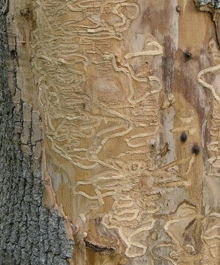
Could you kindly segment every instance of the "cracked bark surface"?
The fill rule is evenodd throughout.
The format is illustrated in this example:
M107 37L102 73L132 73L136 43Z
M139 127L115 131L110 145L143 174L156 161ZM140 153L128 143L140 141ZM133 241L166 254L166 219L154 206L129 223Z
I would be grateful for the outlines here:
M41 119L38 113L29 105L22 100L20 94L20 89L17 83L17 56L16 49L9 52L6 22L6 18L1 12L0 17L0 265L25 264L55 264L63 265L68 264L68 259L72 257L73 245L73 241L67 239L66 231L64 227L65 223L64 218L60 217L56 211L51 212L42 205L44 184L42 180L42 142ZM8 76L11 75L13 80L13 90L9 89ZM11 60L11 70L7 68L7 60ZM0 9L3 9L4 1L0 0Z

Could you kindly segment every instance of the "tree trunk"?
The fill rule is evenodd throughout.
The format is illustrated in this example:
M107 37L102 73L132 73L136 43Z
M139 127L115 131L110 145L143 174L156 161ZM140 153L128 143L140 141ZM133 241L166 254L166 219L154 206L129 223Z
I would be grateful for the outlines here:
M0 61L1 65L1 164L1 220L1 264L60 264L89 265L154 265L187 264L220 265L220 196L218 191L220 184L219 140L220 120L220 87L219 83L220 61L219 45L220 41L220 2L208 0L87 0L9 0L4 5L0 23L1 45Z
M19 79L23 74L25 78L30 78L22 66L29 63L19 51L20 32L19 19L15 17L14 25L19 26L19 31L12 31L10 20L15 15L12 11L7 14L7 22L8 33L6 29L6 16L1 13L0 16L0 104L1 108L0 129L0 232L0 265L11 265L18 264L22 265L35 264L65 265L69 264L68 259L72 258L73 246L73 241L66 231L69 225L66 219L58 213L57 209L49 210L43 204L43 195L44 183L42 177L42 146L43 142L42 129L42 121L40 115L33 107L30 102L24 99L22 95L24 91L22 83L19 83ZM16 1L10 3L10 10L15 9ZM3 8L4 1L0 0L0 8ZM25 25L28 29L27 21Z

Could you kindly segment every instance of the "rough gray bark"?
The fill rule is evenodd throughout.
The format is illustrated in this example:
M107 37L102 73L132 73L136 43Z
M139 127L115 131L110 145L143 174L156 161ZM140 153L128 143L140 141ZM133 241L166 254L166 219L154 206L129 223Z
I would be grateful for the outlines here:
M200 0L199 2L200 6L207 5L205 4L213 3L215 7L216 8L220 8L220 1L218 0L213 0L215 1L209 0Z
M39 124L32 124L33 117L37 115L28 104L24 103L20 98L20 88L18 88L16 80L16 66L17 62L15 50L9 52L7 38L6 20L4 15L0 13L0 265L13 264L57 264L61 265L68 264L67 259L72 257L72 253L73 241L67 239L64 227L64 220L56 212L50 213L50 211L42 206L42 200L43 186L41 172L41 152L36 153L36 149L41 150L42 139L40 125L41 124L40 117L37 117ZM14 87L14 91L9 91L8 78L7 61L9 58L12 62L13 67L12 71ZM13 103L12 96L16 96L17 100L17 104ZM0 0L0 8L4 6L4 1Z

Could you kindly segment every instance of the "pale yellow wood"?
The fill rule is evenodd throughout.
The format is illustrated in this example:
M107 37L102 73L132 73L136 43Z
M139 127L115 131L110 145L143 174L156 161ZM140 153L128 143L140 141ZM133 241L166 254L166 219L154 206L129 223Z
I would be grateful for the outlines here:
M9 41L11 49L17 44L19 65L18 77L23 99L41 113L44 127L44 143L43 170L45 185L44 204L51 209L58 209L72 229L69 233L76 240L75 253L71 263L77 265L113 265L126 264L130 265L205 264L216 265L220 263L220 199L219 186L220 166L219 161L220 87L219 83L220 57L218 44L219 28L219 14L210 4L198 9L192 0L179 1L175 0L72 0L68 1L54 0L20 1L10 0L8 17ZM207 12L200 11L211 11L212 16Z

